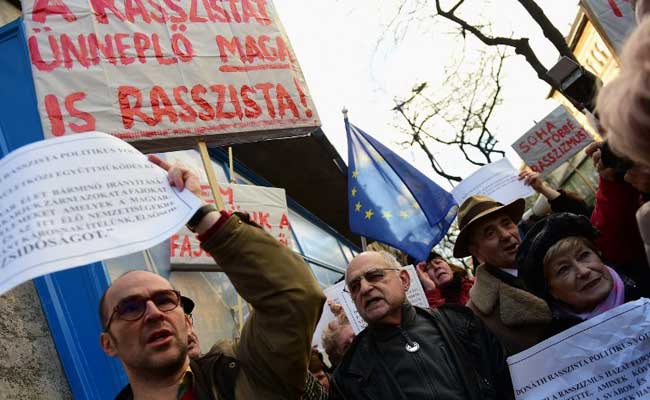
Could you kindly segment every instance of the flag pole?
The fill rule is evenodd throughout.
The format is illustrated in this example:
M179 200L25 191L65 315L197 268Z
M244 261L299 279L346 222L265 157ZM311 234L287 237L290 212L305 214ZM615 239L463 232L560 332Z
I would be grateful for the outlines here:
M362 251L367 251L367 241L365 236L360 236L362 247ZM348 111L349 111L344 105L341 111L344 117L344 121L348 122Z
M229 171L230 179L230 183L233 184L236 182L235 176L234 165L234 158L233 153L232 146L228 146ZM243 301L241 296L237 293L237 312L240 334L243 327L244 322L243 313Z

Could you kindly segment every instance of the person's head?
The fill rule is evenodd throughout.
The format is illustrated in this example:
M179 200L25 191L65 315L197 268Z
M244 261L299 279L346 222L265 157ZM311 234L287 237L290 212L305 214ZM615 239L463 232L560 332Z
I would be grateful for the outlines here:
M309 372L314 376L325 389L328 393L330 386L329 377L327 374L325 365L321 355L317 348L312 348L310 360L308 368Z
M621 54L621 68L619 76L603 87L598 96L597 103L597 109L601 122L607 133L607 140L612 150L619 156L623 156L641 165L650 166L650 19L646 15L628 39Z
M391 254L383 251L379 252L368 251L358 255L351 261L345 276L346 287L352 298L361 317L370 324L399 324L401 320L401 308L406 299L406 292L410 283L410 278L408 274Z
M194 328L194 320L192 315L195 305L194 301L188 297L184 296L181 296L181 304L184 312L186 316L186 320L188 324L188 334L187 353L190 359L195 359L201 356L200 342Z
M444 257L437 253L432 251L427 259L427 263L425 270L431 280L435 283L436 287L444 287L452 281L454 272L449 264Z
M521 218L525 207L524 199L518 199L506 205L502 204L487 196L475 195L465 200L459 209L458 220L460 231L454 247L454 257L460 258L472 256L481 263L498 268L511 268L515 266L515 260L520 240L517 224Z
M599 252L593 241L599 234L586 217L567 213L554 214L539 222L532 228L522 243L517 259L520 268L521 276L530 291L552 304L559 304L577 313L591 311L608 296L613 286L612 277L600 258Z
M107 355L119 358L130 378L136 375L142 377L166 377L176 373L187 364L187 347L189 323L180 304L180 295L167 280L156 274L145 271L130 271L115 280L102 297L99 308L100 321L104 329L100 336L101 347Z

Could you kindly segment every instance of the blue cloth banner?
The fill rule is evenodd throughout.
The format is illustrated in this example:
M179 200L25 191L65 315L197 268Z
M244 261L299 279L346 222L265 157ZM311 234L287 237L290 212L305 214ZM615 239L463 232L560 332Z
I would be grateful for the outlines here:
M457 214L458 206L452 195L440 187L404 160L366 133L352 124L346 118L345 123L348 141L348 190L350 227L352 232L389 245L403 251L418 260L425 260L433 247L443 238Z

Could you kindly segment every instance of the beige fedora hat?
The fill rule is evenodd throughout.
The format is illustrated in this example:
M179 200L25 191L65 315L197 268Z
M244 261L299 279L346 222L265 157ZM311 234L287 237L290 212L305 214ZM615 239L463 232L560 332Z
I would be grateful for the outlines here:
M481 220L497 212L505 212L516 224L520 221L525 209L525 201L521 198L505 205L489 197L481 195L475 195L466 199L460 207L458 214L458 224L460 231L454 246L453 255L457 258L467 257L471 255L468 248L469 242L469 233L472 227Z

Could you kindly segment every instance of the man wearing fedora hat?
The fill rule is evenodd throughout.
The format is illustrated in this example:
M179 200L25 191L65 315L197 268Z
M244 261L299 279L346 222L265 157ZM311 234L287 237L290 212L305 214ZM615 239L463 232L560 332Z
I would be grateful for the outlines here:
M518 271L515 261L521 240L516 223L521 219L526 204L522 198L505 205L487 196L475 195L465 200L459 209L458 224L460 231L453 252L454 257L460 258L471 256L478 264L475 283L470 292L470 299L466 305L477 315L496 336L500 338L509 354L520 352L544 339L547 335L551 318L551 313L545 301L526 291L523 282L517 277Z

